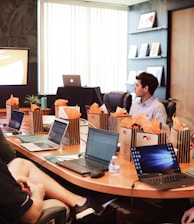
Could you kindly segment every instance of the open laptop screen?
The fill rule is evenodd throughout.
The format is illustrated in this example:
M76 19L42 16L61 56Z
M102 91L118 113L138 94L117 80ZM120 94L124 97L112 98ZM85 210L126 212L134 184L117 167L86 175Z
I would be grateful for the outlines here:
M13 129L19 130L21 126L24 115L24 112L19 111L15 110L14 110L11 115L10 121L9 122L8 127L15 128Z
M64 136L64 132L66 129L68 125L68 122L65 122L65 120L62 122L61 122L58 120L54 120L53 124L48 135L48 140L49 140L57 144L60 144L62 139Z
M163 174L180 173L180 169L173 146L170 142L169 144L163 144L147 146L133 147L131 149L131 153L137 173L139 177L143 176L147 177L152 176L157 176Z
M109 162L111 160L112 156L116 154L118 139L118 133L102 129L89 128L88 136L87 140L86 153L85 157L86 156L94 157L99 159L104 160Z

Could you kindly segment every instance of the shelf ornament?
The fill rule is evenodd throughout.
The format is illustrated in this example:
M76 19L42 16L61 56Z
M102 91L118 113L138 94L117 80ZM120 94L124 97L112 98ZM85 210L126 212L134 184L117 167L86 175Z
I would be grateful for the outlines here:
M153 12L144 13L140 15L138 26L138 29L144 29L153 28L154 25L156 20L156 13L155 11L151 11Z

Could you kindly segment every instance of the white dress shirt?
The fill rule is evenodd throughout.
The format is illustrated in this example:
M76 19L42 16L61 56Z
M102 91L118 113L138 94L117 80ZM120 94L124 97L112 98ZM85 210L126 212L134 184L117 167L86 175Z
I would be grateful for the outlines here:
M148 119L150 120L153 118L155 118L160 122L164 124L166 124L167 119L167 115L166 110L163 104L156 99L153 96L146 101L147 102L141 103L141 99L136 99L138 100L134 101L130 109L129 113L132 117L139 114L145 114Z

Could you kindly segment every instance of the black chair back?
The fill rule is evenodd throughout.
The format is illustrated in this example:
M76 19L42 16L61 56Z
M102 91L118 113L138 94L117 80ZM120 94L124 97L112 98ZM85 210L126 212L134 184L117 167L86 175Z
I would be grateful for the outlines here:
M127 111L128 113L131 106L132 101L132 97L130 93L126 92L115 91L111 91L113 92L105 93L103 97L103 102L106 106L109 113L111 112L115 112L117 107L125 108Z

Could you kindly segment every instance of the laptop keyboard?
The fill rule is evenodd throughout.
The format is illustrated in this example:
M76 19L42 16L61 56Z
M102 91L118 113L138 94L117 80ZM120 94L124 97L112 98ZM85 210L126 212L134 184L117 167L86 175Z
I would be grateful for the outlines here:
M178 174L172 175L163 176L155 177L146 179L146 182L151 183L155 185L160 185L169 183L178 182L182 182L186 184L190 182L191 181L194 185L194 179L191 177L182 173Z
M83 159L79 158L81 159L76 159L74 160L76 164L78 164L87 168L99 170L105 171L108 170L108 166L99 164L90 160L86 159Z
M60 161L56 163L59 164L61 166L71 170L82 175L85 175L90 173L91 169L81 166L78 164L73 163L72 160L63 160L65 161Z
M38 142L34 143L35 145L43 149L51 148L55 148L53 146L45 142Z
M11 133L15 131L18 131L10 127L6 126L7 127L3 127L2 130L4 132Z

